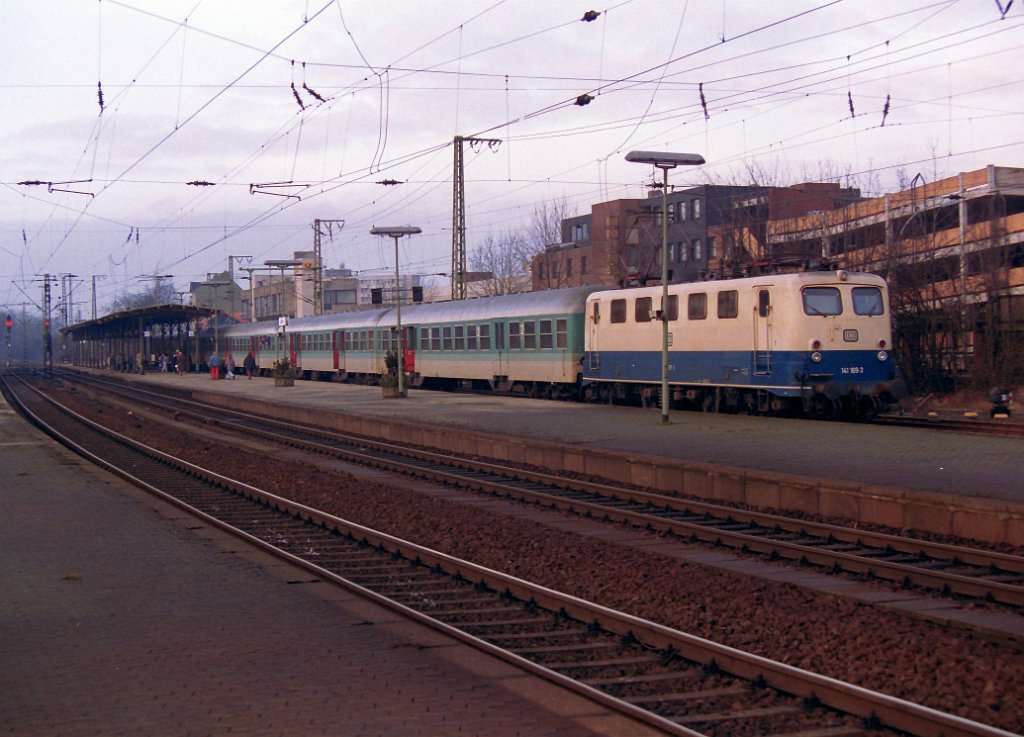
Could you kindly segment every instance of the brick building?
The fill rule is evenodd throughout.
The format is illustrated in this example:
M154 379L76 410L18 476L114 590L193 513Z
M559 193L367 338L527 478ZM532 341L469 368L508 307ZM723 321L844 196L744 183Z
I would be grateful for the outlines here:
M697 281L711 275L745 271L765 256L768 220L832 209L860 199L858 190L841 188L838 184L811 184L784 187L705 185L668 194L668 260L671 282ZM623 286L660 281L662 242L662 193L656 190L646 199L624 199L594 204L589 214L565 219L562 224L561 242L548 247L531 262L532 288L538 290L587 285Z

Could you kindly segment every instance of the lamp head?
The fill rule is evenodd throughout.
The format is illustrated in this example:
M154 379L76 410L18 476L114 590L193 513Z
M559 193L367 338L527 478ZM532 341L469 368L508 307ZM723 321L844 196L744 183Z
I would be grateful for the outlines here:
M693 153L658 152L648 151L631 151L625 157L626 161L633 163L646 163L662 169L670 169L679 166L691 166L704 164L705 160L702 155Z
M399 237L409 235L418 234L422 232L421 228L414 226L404 225L406 226L373 226L369 232L373 235L383 235L391 237Z

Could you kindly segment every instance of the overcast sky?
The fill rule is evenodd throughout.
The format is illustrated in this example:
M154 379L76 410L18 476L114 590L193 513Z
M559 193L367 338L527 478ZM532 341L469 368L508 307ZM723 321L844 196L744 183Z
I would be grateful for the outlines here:
M872 196L896 189L900 177L938 178L991 165L1024 166L1024 3L1005 0L777 0L609 0L608 4L558 0L0 0L0 305L41 301L41 274L76 273L75 314L88 319L92 276L97 275L100 312L114 295L146 287L142 275L171 274L178 289L226 267L230 256L247 256L254 266L312 248L314 219L344 220L323 243L326 265L369 271L394 268L392 244L369 234L372 225L417 224L424 234L402 241L402 271L434 274L450 270L454 136L498 139L498 144L464 147L469 252L477 242L522 228L539 205L564 200L571 214L586 214L593 202L646 195L651 168L623 161L630 149L701 153L706 166L671 172L672 184L746 183L751 169L774 185L840 177Z

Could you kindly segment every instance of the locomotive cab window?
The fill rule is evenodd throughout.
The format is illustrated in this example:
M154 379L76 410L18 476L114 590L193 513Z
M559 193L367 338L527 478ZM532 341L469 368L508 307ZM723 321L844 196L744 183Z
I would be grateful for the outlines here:
M802 292L803 305L805 314L812 316L834 316L842 314L843 310L840 292L836 287L806 287Z
M853 306L855 314L865 316L876 316L884 314L884 310L881 290L876 287L854 287L852 290L852 296Z

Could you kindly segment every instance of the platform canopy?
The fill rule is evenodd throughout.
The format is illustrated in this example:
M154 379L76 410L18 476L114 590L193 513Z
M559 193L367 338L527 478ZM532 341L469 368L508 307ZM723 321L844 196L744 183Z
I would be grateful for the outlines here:
M217 313L210 308L170 303L161 305L154 305L111 313L92 320L77 323L60 328L62 333L71 333L81 337L95 336L97 334L118 333L135 329L139 326L140 322L144 325L167 324L178 324L207 318Z

